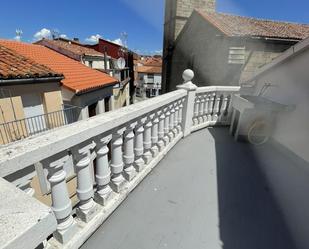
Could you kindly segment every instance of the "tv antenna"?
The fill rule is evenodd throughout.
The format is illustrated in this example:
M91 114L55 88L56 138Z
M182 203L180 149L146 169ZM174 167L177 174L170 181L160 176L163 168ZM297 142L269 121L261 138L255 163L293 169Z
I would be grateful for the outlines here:
M16 29L15 33L16 31L16 37L15 37L17 41L21 41L21 39L23 32L21 29Z

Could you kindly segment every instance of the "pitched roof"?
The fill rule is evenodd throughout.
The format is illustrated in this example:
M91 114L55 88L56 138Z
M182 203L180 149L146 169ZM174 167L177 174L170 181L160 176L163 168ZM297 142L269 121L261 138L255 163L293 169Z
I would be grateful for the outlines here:
M83 56L87 55L92 56L98 56L102 57L105 55L91 48L86 47L79 43L75 41L68 40L68 39L59 38L55 40L45 39L43 39L35 43L48 47L61 53L61 50L65 50L70 52L78 56Z
M119 82L116 79L106 74L90 68L80 63L50 49L40 45L31 44L14 41L4 40L0 40L0 45L4 46L13 50L22 55L48 67L57 72L63 74L65 78L61 81L65 87L76 93L79 93L89 91Z
M161 67L153 66L138 66L137 68L137 72L140 73L155 73L160 74L162 73L162 69Z
M39 78L62 77L62 74L57 73L49 68L43 65L36 63L36 62L21 55L12 50L0 45L0 80L17 79L24 79Z
M219 30L228 36L245 37L260 37L281 39L296 40L300 40L304 39L309 36L309 25L285 22L274 21L270 20L260 19L245 17L233 15L214 12L204 12L196 10L202 17L213 25Z

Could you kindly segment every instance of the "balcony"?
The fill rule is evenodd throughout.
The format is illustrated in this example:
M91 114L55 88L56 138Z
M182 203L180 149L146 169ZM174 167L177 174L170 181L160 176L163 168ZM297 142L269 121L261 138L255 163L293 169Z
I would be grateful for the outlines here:
M295 248L294 241L295 237L282 214L282 207L276 198L278 190L273 192L272 177L276 172L276 166L280 165L281 169L286 169L295 163L273 144L257 147L235 142L229 134L232 112L232 96L240 91L239 87L205 87L197 88L191 81L194 74L186 70L183 76L185 83L176 91L114 111L110 112L2 147L0 151L0 176L8 179L11 174L19 174L20 182L14 184L1 180L1 215L7 224L16 224L16 213L20 214L19 220L31 220L27 226L13 228L7 231L5 223L0 223L1 229L0 243L2 247L33 248L42 243L48 248L178 248L223 248L227 249L288 248ZM30 184L34 173L29 173L31 166L39 163L42 165L47 174L46 179L51 194L52 204L50 208L41 204L33 196L35 191ZM78 200L76 206L71 200L68 193L66 181L66 169L68 161L72 161L75 169L77 185L75 190ZM18 200L13 199L9 193L18 193ZM273 169L273 174L265 175L265 169ZM31 210L31 205L38 207L35 215ZM27 204L24 209L20 203L22 199Z
M35 116L27 118L4 123L0 123L0 144L5 144L21 140L27 137L31 136L53 129L76 122L79 118L79 113L82 108L71 106L65 108L65 109L40 115Z

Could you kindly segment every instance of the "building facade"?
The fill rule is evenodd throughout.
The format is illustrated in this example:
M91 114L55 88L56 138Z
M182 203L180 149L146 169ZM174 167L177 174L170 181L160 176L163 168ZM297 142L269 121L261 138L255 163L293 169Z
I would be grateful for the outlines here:
M114 85L119 84L118 80L102 72L90 68L70 58L41 45L33 44L4 40L0 40L0 45L10 49L36 62L44 65L59 73L63 74L64 78L61 82L61 92L64 105L71 105L79 107L81 110L79 114L79 119L85 119L113 109L114 105L113 91Z
M173 50L175 45L174 43L182 29L188 20L192 13L194 9L198 9L204 11L214 12L216 9L216 0L165 0L165 9L164 30L163 53L163 76L162 80L163 84L163 92L167 92L166 85L166 75L170 75L170 66L172 58Z
M309 25L272 21L238 16L213 12L204 12L195 10L184 27L174 43L172 59L169 65L170 69L168 76L167 74L168 83L165 88L169 91L174 90L181 80L180 76L182 71L187 68L191 68L195 73L195 78L200 86L219 85L239 85L246 81L260 67L270 62L284 51L309 35Z
M101 54L101 52L97 51L93 48L86 47L86 46L76 41L60 38L52 40L46 39L39 40L36 44L40 44L79 62L91 68L96 69L109 75L116 78L120 83L114 85L112 98L114 98L113 105L110 109L117 109L130 104L129 97L130 99L129 72L127 68L121 69L118 68L116 59L107 54L104 50ZM114 52L110 54L114 56Z
M161 58L149 57L141 57L141 59L136 62L136 74L137 72L136 81L136 96L144 99L158 96L161 94L162 72L162 60Z

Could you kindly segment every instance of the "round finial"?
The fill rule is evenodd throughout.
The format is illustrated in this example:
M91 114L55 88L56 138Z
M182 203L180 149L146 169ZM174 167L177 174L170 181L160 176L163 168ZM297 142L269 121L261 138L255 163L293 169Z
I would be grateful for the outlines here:
M194 77L194 73L191 69L187 69L183 72L182 77L185 82L187 82L191 81Z

